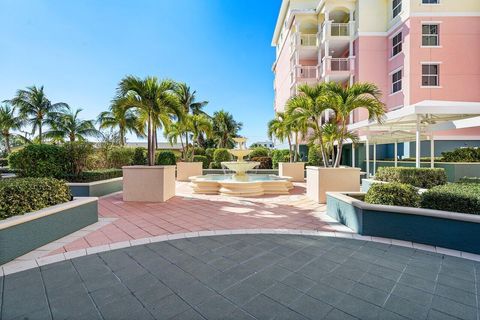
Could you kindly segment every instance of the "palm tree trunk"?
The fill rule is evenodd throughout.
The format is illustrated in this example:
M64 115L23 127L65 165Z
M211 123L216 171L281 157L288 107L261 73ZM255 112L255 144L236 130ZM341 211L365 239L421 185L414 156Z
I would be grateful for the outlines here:
M10 141L10 134L7 132L8 133L4 134L5 138L5 142L7 153L8 154L10 154L11 150Z
M325 150L323 142L323 136L321 132L321 130L317 121L315 119L314 123L316 124L317 134L318 132L319 143L321 151L323 163L324 163L324 167L328 167L328 160L326 156Z
M125 132L124 128L119 128L120 140L120 146L122 146L122 148L125 144Z
M150 111L148 115L147 132L147 142L148 146L147 147L148 161L148 165L151 166L153 165L152 156L152 129L151 131L152 124Z
M40 120L39 127L39 142L41 145L43 141L42 136L42 124Z
M292 145L290 135L288 135L289 152L289 162L293 162L292 147Z
M337 157L336 156L334 167L339 167L342 155L343 146L343 142L345 135L345 131L346 123L344 120L342 123L341 131L341 135L339 141L338 139Z
M155 146L156 151L158 148L158 131L156 127L154 132Z
M295 147L294 162L297 162L298 161L299 149L299 143L298 132L295 132Z

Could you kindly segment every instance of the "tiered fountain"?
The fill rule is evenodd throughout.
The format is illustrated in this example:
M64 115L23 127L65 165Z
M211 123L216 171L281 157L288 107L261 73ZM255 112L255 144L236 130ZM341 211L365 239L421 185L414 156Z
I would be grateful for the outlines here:
M195 193L206 194L218 194L232 196L258 196L266 194L288 194L289 190L293 188L291 181L291 177L280 177L275 175L255 174L247 174L247 171L252 170L260 164L259 162L249 161L245 161L244 158L253 151L246 148L246 138L234 138L234 141L238 144L237 148L228 150L238 160L234 161L222 162L221 165L231 170L235 173L233 174L210 174L199 176L194 176L189 178L191 181L190 185L193 189Z

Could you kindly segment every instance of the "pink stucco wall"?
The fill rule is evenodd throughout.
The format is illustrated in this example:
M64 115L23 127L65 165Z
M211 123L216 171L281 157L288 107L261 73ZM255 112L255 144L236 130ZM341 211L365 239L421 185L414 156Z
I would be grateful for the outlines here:
M287 42L283 47L277 60L277 63L274 69L275 74L274 87L276 91L275 108L275 112L280 112L284 111L285 104L290 96L290 87L291 83L290 72L290 50L288 41L287 37ZM290 37L290 33L286 36Z

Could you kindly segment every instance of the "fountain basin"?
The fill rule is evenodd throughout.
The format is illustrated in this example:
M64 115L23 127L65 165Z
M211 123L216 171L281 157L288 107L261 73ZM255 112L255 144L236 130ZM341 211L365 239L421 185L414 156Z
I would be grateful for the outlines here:
M283 177L272 175L242 175L244 176L232 175L213 174L209 175L194 176L189 178L191 180L190 185L195 193L200 194L217 194L229 196L246 197L266 195L274 195L289 194L289 191L294 187L291 181L291 177Z
M246 172L260 165L260 162L248 161L234 161L230 162L221 162L222 165L233 171L234 171L236 176L243 176L247 173Z

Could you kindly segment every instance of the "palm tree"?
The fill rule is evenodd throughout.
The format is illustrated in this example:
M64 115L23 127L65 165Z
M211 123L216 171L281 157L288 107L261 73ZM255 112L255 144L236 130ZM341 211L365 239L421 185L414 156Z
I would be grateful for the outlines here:
M218 148L232 148L235 144L232 139L238 136L238 131L242 129L243 124L234 120L232 115L230 113L223 110L214 112L212 119L213 126L212 131L212 135Z
M368 113L368 118L370 121L374 120L381 123L385 114L385 109L384 105L380 100L381 92L375 84L369 83L357 83L345 88L341 84L334 82L325 83L325 97L324 101L334 113L334 118L336 123L339 127L339 136L337 142L337 155L334 163L334 167L339 167L341 160L343 143L347 138L348 132L347 127L350 115L355 109L366 109Z
M201 135L206 135L207 137L211 134L212 130L212 124L210 119L206 115L202 114L194 114L189 116L188 123L189 130L192 135L193 146L191 155L192 161L194 156L195 150L195 142L198 142L198 137Z
M94 127L94 120L81 120L78 116L82 109L78 109L75 111L67 111L69 112L55 114L48 122L52 129L46 132L45 136L52 139L62 141L67 139L71 142L78 141L83 141L87 140L87 137L98 137L102 134Z
M139 120L139 116L137 114L134 110L130 110L122 106L122 99L114 99L110 107L110 111L101 112L97 119L100 129L104 129L109 128L113 129L118 127L118 131L120 138L120 145L124 146L126 142L126 133L135 133L139 137L144 137L143 123Z
M120 81L117 91L117 97L122 98L122 104L126 109L134 108L139 110L140 118L145 120L147 124L148 154L148 165L154 165L156 129L161 125L165 127L169 126L169 121L175 116L181 120L182 115L178 100L173 93L175 86L175 82L168 80L159 81L156 77L147 77L143 79L133 76L127 76Z
M314 138L320 147L320 151L323 159L325 160L326 156L321 123L323 113L330 108L325 102L325 84L321 83L313 86L306 85L306 84L299 87L299 93L288 100L286 105L287 109L286 112L287 116L290 120L295 122L303 127L308 127L312 129ZM323 160L324 166L327 166L327 162Z
M186 153L185 145L183 139L184 134L186 130L185 127L185 123L184 121L180 122L178 121L166 126L164 132L164 136L172 146L178 142L179 139L182 147L182 159L185 159Z
M11 153L11 148L10 139L19 136L12 133L11 130L20 130L24 123L24 120L19 116L15 114L15 108L11 108L8 104L0 106L0 137L2 137L7 153Z
M289 158L291 163L293 161L292 150L291 131L292 133L292 122L288 121L285 112L278 112L275 119L270 120L268 124L268 131L267 133L269 138L272 139L274 136L282 143L287 139L289 147Z
M24 90L18 90L14 98L5 102L12 103L13 106L18 107L20 115L32 126L32 132L34 135L38 128L38 139L40 143L43 143L43 126L49 117L51 118L53 113L62 112L69 109L68 104L62 102L56 103L52 103L45 95L43 86L39 87L34 86L28 87Z

